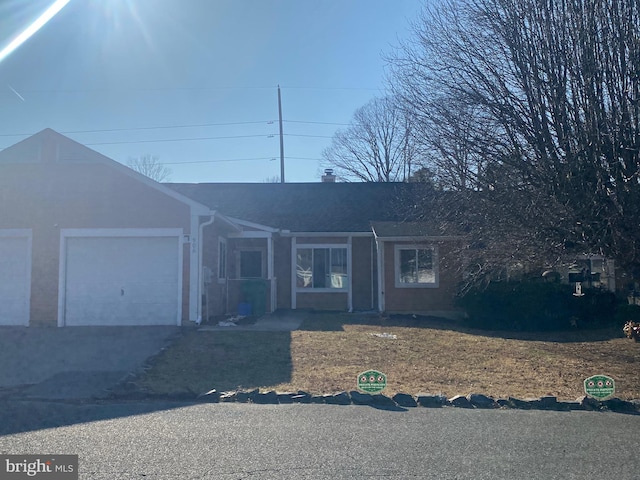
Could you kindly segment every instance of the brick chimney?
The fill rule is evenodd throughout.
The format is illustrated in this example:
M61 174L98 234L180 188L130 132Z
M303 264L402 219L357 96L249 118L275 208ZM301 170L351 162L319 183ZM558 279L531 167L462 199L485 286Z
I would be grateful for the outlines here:
M325 169L324 174L321 178L322 183L335 183L336 179L336 177L333 173L333 169L327 168L329 169Z

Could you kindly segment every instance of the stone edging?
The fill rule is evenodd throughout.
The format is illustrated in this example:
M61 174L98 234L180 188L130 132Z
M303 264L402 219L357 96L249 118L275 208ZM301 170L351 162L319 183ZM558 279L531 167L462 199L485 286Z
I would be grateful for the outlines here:
M522 409L568 411L576 410L595 411L609 411L630 414L640 414L640 400L627 401L617 398L601 401L585 396L580 397L574 401L558 401L555 396L521 399L511 397L504 399L496 399L477 393L472 393L465 396L459 395L449 398L439 394L421 393L415 396L404 393L398 393L391 397L380 394L371 394L354 391L320 395L313 395L305 391L291 392L279 392L273 391L261 392L257 389L220 392L213 390L197 396L196 401L202 403L225 403L286 404L298 403L303 404L366 405L383 408L407 408L420 407L433 408L452 407L474 409ZM177 400L193 400L193 396L186 392L163 397Z

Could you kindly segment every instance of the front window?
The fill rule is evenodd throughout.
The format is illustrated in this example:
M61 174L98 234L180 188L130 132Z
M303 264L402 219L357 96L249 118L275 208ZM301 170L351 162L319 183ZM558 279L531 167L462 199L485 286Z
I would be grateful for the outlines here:
M395 258L396 262L396 286L403 287L437 286L437 278L436 257L434 248L430 247L408 247L396 246Z
M297 287L303 289L333 289L346 290L348 285L347 254L347 248L297 248Z

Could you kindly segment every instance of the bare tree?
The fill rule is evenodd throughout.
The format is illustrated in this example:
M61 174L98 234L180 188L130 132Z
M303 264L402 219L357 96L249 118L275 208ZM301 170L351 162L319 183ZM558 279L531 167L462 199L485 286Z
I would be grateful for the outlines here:
M519 261L535 257L546 262L577 252L602 253L616 258L619 264L640 267L640 145L640 2L632 0L545 1L541 0L444 0L425 10L414 26L414 37L391 58L394 93L411 117L415 130L425 132L426 146L439 161L438 172L451 170L451 186L462 193L456 215L450 214L455 205L448 203L449 220L471 227L477 245L487 245L483 254Z
M335 170L338 177L344 180L379 182L405 181L410 177L417 153L414 140L411 134L411 127L408 117L404 116L396 101L386 97L373 99L355 112L350 126L336 132L329 147L323 151L324 165Z
M158 157L147 154L142 156L129 159L127 163L128 167L158 182L162 182L169 179L171 174L171 169L160 163Z

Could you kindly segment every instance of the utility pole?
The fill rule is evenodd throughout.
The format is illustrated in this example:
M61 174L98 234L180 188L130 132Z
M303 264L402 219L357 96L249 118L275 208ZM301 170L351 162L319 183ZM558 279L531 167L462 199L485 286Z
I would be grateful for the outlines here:
M279 118L280 152L280 182L285 184L284 156L284 149L283 126L282 113L281 94L280 87L278 84L278 104Z

